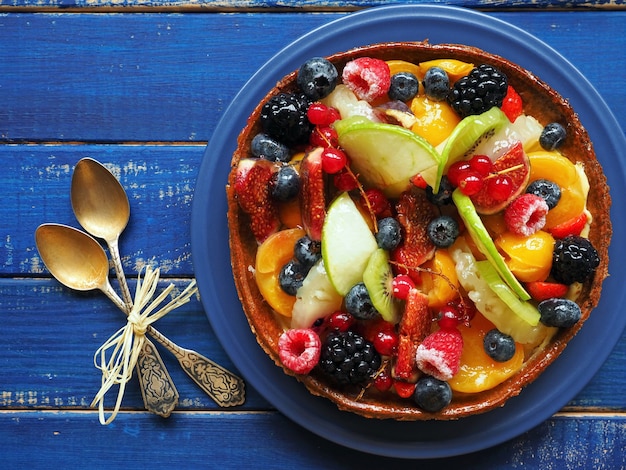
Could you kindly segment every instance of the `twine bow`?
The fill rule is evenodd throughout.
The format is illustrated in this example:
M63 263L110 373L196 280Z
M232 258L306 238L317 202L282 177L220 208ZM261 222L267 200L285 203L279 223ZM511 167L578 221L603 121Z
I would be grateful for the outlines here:
M142 283L141 272L139 275L135 295L134 305L128 315L127 323L109 338L94 354L94 366L102 372L102 385L91 404L92 408L98 405L100 423L104 425L108 424L114 420L120 408L126 384L130 380L145 340L145 334L149 326L172 310L184 305L197 290L195 279L177 296L159 310L152 313L165 299L175 287L171 283L157 298L151 301L157 287L159 279L159 268L153 270L149 265L145 271L145 275ZM119 386L115 406L110 417L105 419L104 404L104 399L107 392L115 385Z

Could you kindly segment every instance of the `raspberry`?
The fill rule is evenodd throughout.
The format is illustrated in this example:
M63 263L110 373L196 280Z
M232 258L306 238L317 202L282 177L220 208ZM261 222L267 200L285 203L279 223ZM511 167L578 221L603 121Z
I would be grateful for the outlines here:
M391 81L390 69L385 61L378 59L366 57L362 57L349 62L345 65L342 75L343 82L359 99L371 102L385 95L388 91L390 87Z
M462 336L458 329L440 329L426 337L422 343L418 346L416 354L416 365L421 371L442 381L446 381L453 377L459 370L461 353L463 348L463 341Z
M507 228L512 232L519 235L528 236L533 234L544 227L549 207L544 199L534 194L526 193L513 200L509 206L505 209L504 218Z
M318 335L311 329L291 329L286 331L280 336L278 344L279 352L279 357L284 366L297 374L308 374L317 364L320 358L321 346L321 341Z

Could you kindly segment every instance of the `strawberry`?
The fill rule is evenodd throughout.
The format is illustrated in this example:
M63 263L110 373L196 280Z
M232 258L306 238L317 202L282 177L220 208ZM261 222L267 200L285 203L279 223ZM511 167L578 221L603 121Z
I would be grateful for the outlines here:
M416 354L416 364L419 369L426 374L434 377L439 380L446 381L450 379L458 372L460 365L460 359L463 347L463 339L459 329L440 329L426 337L422 343L418 346Z
M279 357L283 365L292 371L297 374L308 374L318 363L321 352L321 341L317 333L311 329L290 329L283 332L278 340Z
M564 284L553 282L545 282L538 281L526 283L527 290L533 299L537 301L541 301L553 298L560 298L565 296L568 291L568 286Z
M514 122L522 113L523 109L523 105L522 100L520 96L511 85L508 85L507 92L503 100L502 104L501 109L508 118L510 122Z
M386 62L380 59L365 57L361 57L348 62L345 66L342 75L342 81L359 99L371 102L384 96L389 90L391 83L391 76L389 67Z
M436 248L428 235L427 226L437 215L433 206L428 200L424 192L418 191L406 191L400 197L396 204L397 219L401 226L403 234L402 238L402 242L398 248L398 253L391 255L399 264L403 264L405 268L416 268L433 256Z
M255 159L241 159L236 169L234 184L234 188L239 205L244 212L249 215L251 230L259 243L263 242L267 237L278 230L281 224L278 211L270 193L270 183L277 168L275 164L268 160L259 158Z
M414 377L416 372L415 355L418 346L426 336L430 333L432 321L430 313L428 309L428 296L417 289L411 289L407 296L405 310L399 326L399 339L397 349L397 358L395 366L395 377L404 380L409 380Z
M579 235L587 223L587 216L585 212L567 221L555 226L547 230L555 238L561 239L571 235Z
M326 204L324 174L322 162L322 157L323 149L318 147L305 155L300 164L301 192L301 209L303 225L309 236L314 240L321 240L321 234L326 212Z

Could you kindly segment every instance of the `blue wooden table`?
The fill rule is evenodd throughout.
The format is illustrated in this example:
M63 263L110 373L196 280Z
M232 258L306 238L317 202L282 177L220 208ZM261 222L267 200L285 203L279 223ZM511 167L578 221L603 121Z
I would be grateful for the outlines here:
M0 7L0 191L2 203L0 258L0 463L1 468L167 468L175 465L187 468L378 468L382 465L406 465L417 468L418 463L355 451L318 436L286 418L249 386L244 406L221 410L181 370L171 355L161 351L181 395L179 406L167 420L145 412L137 380L130 381L120 413L112 424L103 427L90 404L100 385L100 375L93 365L93 353L125 320L119 311L99 292L78 293L63 287L48 274L35 246L34 231L43 221L76 225L68 195L74 164L87 155L110 167L130 195L131 219L120 245L132 292L138 269L150 263L161 266L162 288L171 282L183 288L194 276L190 242L191 206L200 163L222 113L253 72L287 44L304 33L358 9L394 2L362 1L311 1L77 0L1 0ZM622 335L611 355L587 386L556 415L514 439L474 454L419 462L420 468L464 466L468 468L626 468L626 333ZM436 2L477 9L524 29L558 50L586 76L611 108L624 132L626 123L626 5L622 0L525 2L516 0ZM158 322L159 330L182 346L191 348L236 371L214 334L198 297Z

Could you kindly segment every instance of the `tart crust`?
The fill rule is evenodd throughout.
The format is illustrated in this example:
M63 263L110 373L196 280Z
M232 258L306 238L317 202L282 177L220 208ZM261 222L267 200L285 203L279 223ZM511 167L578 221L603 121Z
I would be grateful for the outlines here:
M567 126L568 139L560 151L574 162L582 162L590 184L587 206L593 217L589 238L599 253L600 263L593 278L584 284L577 301L582 311L581 320L571 328L559 330L546 346L532 355L519 372L494 388L480 393L463 395L455 392L452 403L439 412L430 413L413 406L411 401L387 394L383 396L370 392L360 397L361 388L337 388L315 370L309 375L296 377L312 394L324 397L335 403L339 409L348 411L370 418L403 420L454 419L485 412L504 405L508 399L519 394L524 387L536 379L559 355L584 324L599 300L603 280L608 276L608 249L612 231L609 213L611 201L605 175L595 155L591 141L578 116L566 100L532 73L503 58L469 46L452 44L432 45L426 42L382 43L358 48L328 57L340 71L348 61L365 56L389 60L396 59L416 63L434 59L451 58L476 64L487 63L495 66L506 74L510 83L522 97L525 113L534 116L544 125L555 121ZM254 277L255 256L258 245L248 226L248 219L238 205L233 188L234 171L231 171L227 186L228 214L232 270L239 297L250 326L260 346L286 374L294 375L291 371L283 367L278 355L278 339L285 326L264 300L257 287ZM250 143L255 134L260 131L259 117L262 106L270 97L280 92L296 91L296 70L285 77L267 94L248 119L247 124L238 137L238 146L232 158L232 169L236 168L239 160L250 156Z

